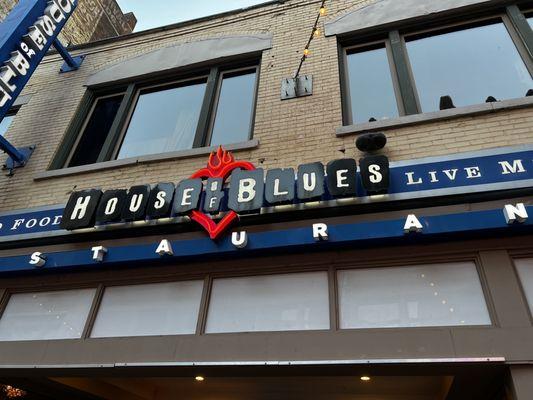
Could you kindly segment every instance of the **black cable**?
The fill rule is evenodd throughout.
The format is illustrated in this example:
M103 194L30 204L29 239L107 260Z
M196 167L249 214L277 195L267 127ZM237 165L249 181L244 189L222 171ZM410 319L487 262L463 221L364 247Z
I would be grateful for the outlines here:
M305 61L307 57L305 53L305 50L309 50L310 45L315 35L321 15L321 10L325 8L325 4L326 0L322 0L322 1L319 12L316 19L309 39L304 49L304 53L300 61L300 62L299 66L294 77L296 79L299 75L301 71L303 64Z

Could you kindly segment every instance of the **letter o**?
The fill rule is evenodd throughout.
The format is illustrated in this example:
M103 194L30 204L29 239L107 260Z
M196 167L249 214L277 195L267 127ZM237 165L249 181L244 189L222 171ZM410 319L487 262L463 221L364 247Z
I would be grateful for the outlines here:
M40 227L44 227L50 224L51 223L51 219L50 217L46 217L44 218L39 221L39 225Z
M30 221L29 219L25 225L26 228L29 229L30 229L36 226L38 221L36 220L38 219L30 219Z

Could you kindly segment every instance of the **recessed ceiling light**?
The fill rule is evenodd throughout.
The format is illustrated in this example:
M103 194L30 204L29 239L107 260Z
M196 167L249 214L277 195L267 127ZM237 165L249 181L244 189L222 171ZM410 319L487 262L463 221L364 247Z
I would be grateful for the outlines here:
M367 382L371 380L372 379L368 376L362 376L360 377L361 381Z
M195 380L199 382L202 382L206 379L202 376L197 376L196 375Z

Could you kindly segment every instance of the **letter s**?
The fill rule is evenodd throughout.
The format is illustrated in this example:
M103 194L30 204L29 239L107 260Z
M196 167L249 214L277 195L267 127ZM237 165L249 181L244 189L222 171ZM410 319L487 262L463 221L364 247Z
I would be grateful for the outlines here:
M383 179L383 175L379 171L381 170L380 166L376 164L371 164L368 168L370 175L370 182L374 184L381 183Z

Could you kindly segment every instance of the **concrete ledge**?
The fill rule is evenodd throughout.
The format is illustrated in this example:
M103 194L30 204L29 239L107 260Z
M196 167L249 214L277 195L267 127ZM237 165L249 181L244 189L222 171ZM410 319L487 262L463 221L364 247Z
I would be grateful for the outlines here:
M182 159L208 155L212 152L217 150L218 146L207 147L176 151L172 152L124 159L120 160L115 160L87 165L76 167L45 171L34 176L34 180L37 181L61 177L70 176L102 171L112 169L131 166L139 164L143 164L167 161ZM258 139L253 139L248 141L228 145L224 145L224 149L234 151L250 149L257 147L259 143Z
M272 34L256 34L254 35L237 35L211 38L189 42L169 47L162 48L127 60L109 67L96 73L88 78L86 86L90 87L144 78L175 70L184 67L242 55L259 53L272 47Z
M338 137L355 134L399 128L451 119L486 114L506 110L529 107L533 106L533 97L525 97L523 98L514 99L491 103L486 103L470 106L413 115L403 116L397 118L365 123L350 125L337 128L336 133Z
M12 107L18 107L27 104L31 99L33 94L25 94L27 95L22 95L17 98L13 104Z
M332 21L325 24L325 32L326 36L340 35L344 34L357 32L372 28L376 28L394 23L405 22L421 18L432 17L449 12L459 12L464 9L502 3L502 0L378 0L378 1L341 15Z

